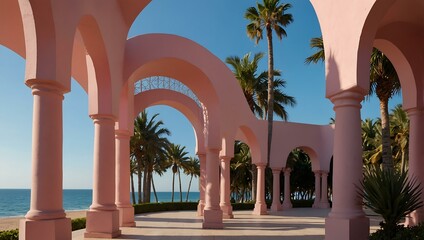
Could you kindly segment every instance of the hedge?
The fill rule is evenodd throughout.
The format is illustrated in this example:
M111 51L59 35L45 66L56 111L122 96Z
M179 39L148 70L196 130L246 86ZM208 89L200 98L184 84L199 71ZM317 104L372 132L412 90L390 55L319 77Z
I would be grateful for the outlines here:
M197 207L198 203L196 202L176 202L172 203L168 202L163 202L165 203L151 203L135 204L134 207L134 213L137 214L153 212L170 211L180 211L197 210Z

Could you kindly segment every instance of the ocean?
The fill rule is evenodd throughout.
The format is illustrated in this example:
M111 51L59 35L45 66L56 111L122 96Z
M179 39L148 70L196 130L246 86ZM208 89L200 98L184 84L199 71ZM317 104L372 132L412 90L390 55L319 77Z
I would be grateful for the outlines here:
M22 216L26 214L29 209L30 203L30 189L0 189L0 218L3 217ZM81 210L88 209L91 204L92 198L92 190L63 190L63 202L65 211L74 210ZM157 192L159 202L171 202L171 192ZM190 192L189 197L189 201L196 202L199 200L199 192ZM179 202L179 192L175 192L174 197L174 202ZM155 198L153 192L151 195L151 202L155 202ZM183 201L185 201L187 193L183 192Z

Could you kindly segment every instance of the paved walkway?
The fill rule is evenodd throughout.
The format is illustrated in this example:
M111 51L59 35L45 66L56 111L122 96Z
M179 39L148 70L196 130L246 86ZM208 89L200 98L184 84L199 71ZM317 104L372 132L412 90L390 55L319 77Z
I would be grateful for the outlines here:
M209 240L222 240L226 239L237 240L274 240L278 239L285 240L307 240L324 239L324 227L325 217L328 215L329 209L296 208L279 212L272 212L268 215L262 216L253 216L250 211L234 211L234 219L223 220L225 228L220 230L210 230L201 228L202 218L196 217L195 212L185 211L142 214L136 216L136 228L121 228L122 232L122 236L117 239L132 239L155 240L165 239L186 240L204 239ZM371 215L372 232L378 228L379 219ZM73 239L83 240L84 230L73 232Z

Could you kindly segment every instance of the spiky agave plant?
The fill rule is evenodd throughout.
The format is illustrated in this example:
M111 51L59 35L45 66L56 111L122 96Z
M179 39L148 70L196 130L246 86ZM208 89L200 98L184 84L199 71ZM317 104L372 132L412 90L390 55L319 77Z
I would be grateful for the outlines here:
M364 179L360 182L361 188L358 188L358 192L363 201L363 204L382 217L384 221L381 225L383 231L388 239L391 239L399 228L398 223L410 213L424 205L420 197L422 190L416 178L409 178L406 172L401 172L390 170L381 170L380 167L371 166L364 169Z

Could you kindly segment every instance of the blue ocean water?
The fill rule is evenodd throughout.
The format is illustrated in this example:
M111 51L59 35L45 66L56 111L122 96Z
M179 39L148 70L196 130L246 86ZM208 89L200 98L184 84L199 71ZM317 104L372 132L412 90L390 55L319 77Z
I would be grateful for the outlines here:
M29 209L30 203L30 189L0 189L0 217L21 216L25 215ZM92 190L72 190L63 190L63 204L65 210L79 210L88 209L91 204L92 200ZM158 192L158 202L171 202L171 192ZM190 192L189 196L189 200L194 202L199 200L199 192ZM179 192L175 192L174 199L175 203L179 201ZM155 198L153 192L151 195L151 202L155 202ZM187 200L186 199L186 193L183 192L183 201ZM137 192L136 195L137 198Z

